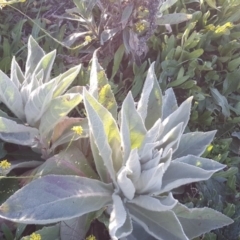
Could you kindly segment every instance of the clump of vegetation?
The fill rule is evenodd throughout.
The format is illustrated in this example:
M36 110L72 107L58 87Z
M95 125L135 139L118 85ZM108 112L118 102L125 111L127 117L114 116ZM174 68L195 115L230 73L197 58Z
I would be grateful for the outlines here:
M239 84L238 79L240 62L239 47L240 27L239 0L220 0L216 1L202 0L197 1L185 0L152 1L90 0L56 1L29 1L0 1L1 10L0 21L0 70L1 68L0 84L2 91L0 98L0 116L2 124L0 138L0 158L1 174L6 177L0 180L2 192L0 204L4 202L19 189L33 184L32 180L50 174L88 176L92 179L103 180L95 160L98 148L93 137L93 132L89 135L94 126L89 119L90 112L86 98L88 92L110 113L118 125L123 121L121 114L131 91L135 104L139 103L142 91L146 91L146 79L150 65L153 76L156 72L154 89L159 84L165 98L170 92L176 95L172 107L179 105L189 97L193 96L190 118L182 136L191 132L218 130L213 141L208 141L205 152L200 153L202 158L210 158L228 167L214 174L209 180L185 185L174 190L174 197L183 207L194 208L210 207L233 219L234 223L228 226L203 235L194 239L226 239L237 240L239 236L239 151L240 135ZM73 239L104 239L110 238L108 231L110 210L101 209L93 214L81 216L82 221L74 219L68 220L53 226L45 226L18 224L1 220L1 237L7 239L45 239L45 237L67 239L70 233ZM57 119L55 113L58 109L50 110L52 101L56 101L54 93L50 98L50 91L56 92L59 85L62 72L73 73L71 78L61 94L65 96L77 96L82 98ZM25 68L29 35L33 36L30 41L32 45L32 51L39 50L41 55L35 62L42 62L28 75L29 69ZM150 239L150 235L146 235L135 218L133 222L134 229L132 233L137 238ZM43 124L36 116L46 114L48 110L55 124ZM35 107L35 113L31 115L26 105ZM43 128L50 128L49 136L43 135ZM49 62L53 63L53 57L55 62L50 69L45 67ZM44 54L57 48L57 53ZM77 232L70 231L75 226L79 226ZM51 87L51 78L57 84ZM33 46L42 46L34 50ZM68 106L68 97L64 104ZM154 118L155 111L149 119ZM105 229L99 233L98 228ZM142 233L139 237L137 229ZM83 85L86 89L83 95ZM148 91L152 88L149 84Z

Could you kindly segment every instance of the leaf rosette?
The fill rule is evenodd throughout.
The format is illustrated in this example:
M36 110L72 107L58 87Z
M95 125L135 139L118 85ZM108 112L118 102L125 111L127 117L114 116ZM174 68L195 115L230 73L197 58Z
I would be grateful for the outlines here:
M209 208L197 208L189 209L177 201L173 195L176 188L186 184L209 179L213 174L226 166L215 161L200 157L214 137L215 131L205 133L201 132L185 133L185 129L189 119L192 100L191 96L178 107L175 95L172 89L168 89L163 96L154 72L154 63L149 70L140 99L136 104L130 91L127 96L117 117L115 100L102 69L98 63L95 52L93 59L89 91L84 89L83 98L87 114L89 127L89 137L96 170L99 176L100 180L76 176L49 175L38 179L28 184L10 197L0 208L0 216L8 220L30 224L46 224L80 218L91 212L106 208L105 212L109 215L109 233L112 239L127 239L134 236L133 223L141 225L149 234L157 239L185 240L194 238L212 230L232 223L231 219L221 213ZM41 197L37 193L41 192Z
M84 137L88 131L86 119L78 119L73 120L66 115L82 101L82 95L78 92L67 90L74 80L80 71L81 65L73 67L60 75L51 79L51 71L56 55L56 50L46 54L34 39L30 36L28 43L28 54L26 63L25 72L23 72L14 57L11 63L11 76L9 77L0 70L0 101L3 102L16 117L14 118L10 117L4 112L0 110L0 138L4 141L21 145L30 146L43 154L44 158L48 156L50 152L55 150L49 146L53 144L55 148L59 145L70 141L70 139L75 140L81 137L70 130L75 125L82 125ZM62 135L55 132L62 132Z

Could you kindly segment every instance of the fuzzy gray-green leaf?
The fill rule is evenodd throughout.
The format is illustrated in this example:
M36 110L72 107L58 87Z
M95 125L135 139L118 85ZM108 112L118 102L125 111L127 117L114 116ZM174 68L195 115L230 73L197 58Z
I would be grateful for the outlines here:
M22 98L17 86L12 82L8 76L0 70L0 101L2 101L11 111L14 114L21 120L23 120L25 119L23 107L23 103Z
M177 240L189 240L185 234L182 228L180 223L175 214L171 211L165 211L161 212L151 211L133 204L129 203L126 204L133 219L138 223L151 235L160 240L166 239Z
M211 131L209 132L194 132L183 134L179 142L179 145L177 149L174 153L173 155L173 159L189 155L200 156L202 155L205 150L207 146L211 143L216 133L216 131Z
M30 224L32 223L37 224L47 224L66 220L83 215L87 213L101 209L110 203L112 192L112 186L109 184L105 184L97 180L75 176L68 176L48 175L30 183L16 192L5 202L0 207L0 217L12 221Z
M207 207L201 208L197 208L189 209L185 206L179 203L178 203L173 210L174 212L177 216L182 226L184 231L190 240L201 235L209 232L212 230L223 227L232 223L233 223L233 220L219 212Z

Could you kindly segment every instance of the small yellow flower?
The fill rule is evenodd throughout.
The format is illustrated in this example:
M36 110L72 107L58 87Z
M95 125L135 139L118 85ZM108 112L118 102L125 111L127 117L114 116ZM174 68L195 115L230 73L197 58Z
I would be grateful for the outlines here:
M4 161L3 159L0 163L0 168L5 169L9 169L11 167L11 163L10 163L5 159Z
M149 11L146 7L142 6L139 6L138 11L139 12L140 12L148 14L149 12Z
M85 42L90 43L92 40L91 36L87 35L86 37L85 35Z
M75 126L70 129L73 130L76 134L81 135L83 131L83 128L80 126Z
M41 235L36 233L32 233L30 236L30 240L41 240Z
M97 240L95 236L94 235L90 235L85 239L88 240Z
M135 25L135 27L136 31L140 33L144 31L146 27L144 23L140 22L137 22Z

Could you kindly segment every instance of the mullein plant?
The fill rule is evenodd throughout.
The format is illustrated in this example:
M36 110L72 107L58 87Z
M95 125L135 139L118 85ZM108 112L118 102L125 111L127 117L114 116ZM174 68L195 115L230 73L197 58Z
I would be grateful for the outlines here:
M97 174L94 172L82 153L77 149L73 147L75 141L88 136L88 127L87 118L76 117L78 118L67 117L68 113L78 105L82 100L82 94L79 93L79 89L76 91L75 87L68 89L80 71L81 65L76 66L55 77L51 78L51 71L56 54L56 50L46 54L34 39L30 37L28 43L28 54L26 63L25 72L23 72L14 57L12 60L10 78L0 70L0 101L8 107L12 114L11 116L0 109L0 139L5 142L16 144L29 147L36 153L37 159L24 159L20 156L14 160L12 159L2 159L0 166L0 175L6 176L13 170L19 168L28 170L21 179L21 184L25 184L34 178L51 173L60 174L79 174L83 176L87 175L96 178ZM75 159L81 159L81 164L75 161ZM84 144L83 148L88 148L84 145ZM64 151L60 150L64 147Z
M0 70L0 101L5 104L15 117L11 117L0 109L0 139L6 142L32 147L34 150L42 154L43 158L51 156L57 146L66 142L70 139L74 140L79 138L79 134L75 134L71 129L81 121L84 135L86 133L85 128L88 124L82 119L71 119L66 115L82 101L82 94L69 90L67 90L74 80L80 71L81 65L72 68L56 77L51 78L51 72L56 54L55 50L47 54L43 50L31 36L28 42L28 54L26 63L25 72L23 72L14 57L11 64L11 73L10 78Z
M119 113L109 85L102 69L98 63L95 52L93 59L89 89L84 88L82 94L89 126L89 139L96 172L99 177L94 179L77 175L48 175L34 180L16 192L0 206L0 217L4 219L19 223L43 225L56 223L64 221L71 221L75 219L79 222L94 213L98 218L102 214L108 217L108 228L111 239L135 239L133 227L137 224L153 237L160 240L186 240L194 238L215 229L231 224L232 220L221 213L209 208L189 208L179 202L174 196L176 189L183 185L209 179L213 174L226 166L201 156L214 137L216 131L206 132L185 132L190 115L192 96L178 106L173 90L169 88L163 96L154 72L154 63L150 66L139 102L135 102L130 91L123 102Z

